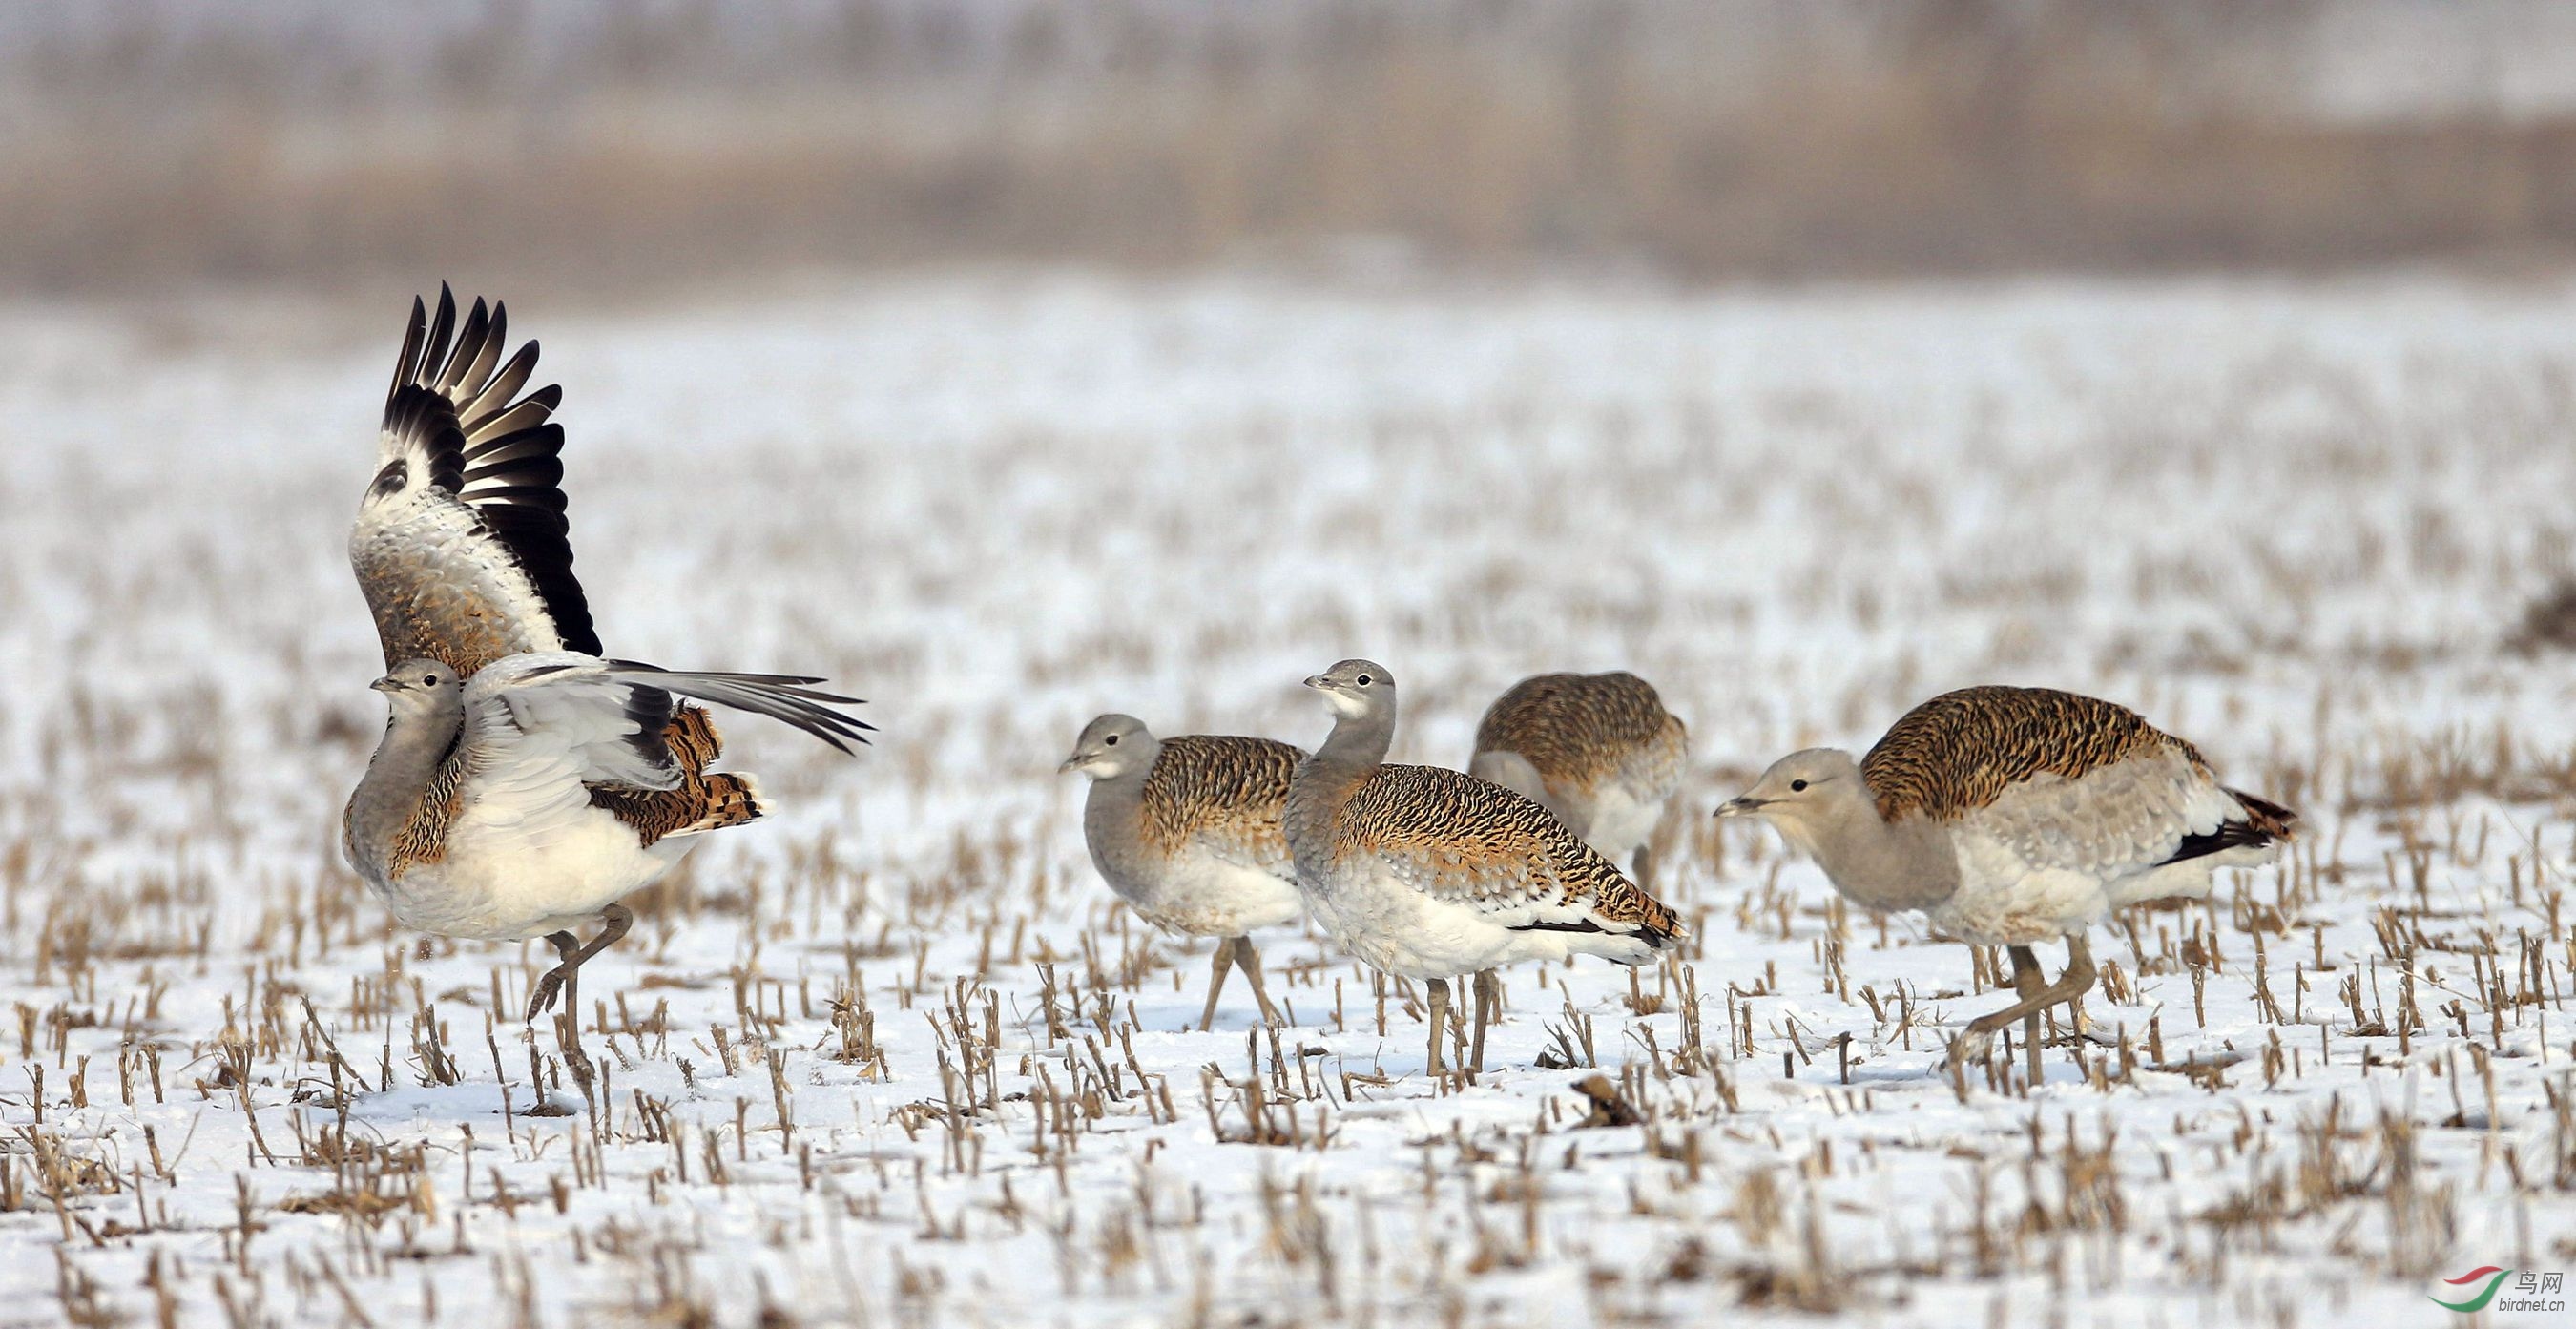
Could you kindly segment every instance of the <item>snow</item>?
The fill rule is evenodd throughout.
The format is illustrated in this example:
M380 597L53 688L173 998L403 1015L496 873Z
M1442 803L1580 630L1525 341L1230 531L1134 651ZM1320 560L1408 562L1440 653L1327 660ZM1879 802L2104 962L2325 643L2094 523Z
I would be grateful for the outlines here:
M825 672L865 697L881 742L854 762L748 716L726 724L734 764L760 773L776 815L704 847L582 985L608 1016L596 1103L513 1016L546 950L399 934L335 857L338 810L381 726L373 636L340 554L408 291L0 307L0 903L16 1038L0 1025L0 1322L479 1323L963 1324L1773 1322L1833 1309L1868 1324L2425 1323L2429 1281L2475 1268L2576 1266L2567 662L2505 649L2524 605L2570 565L2576 388L2566 284L2425 274L2330 282L2186 280L1670 291L1552 279L1353 290L1242 271L1179 280L982 271L781 282L728 297L510 309L561 384L577 565L613 653L679 667ZM1053 770L1086 718L1123 709L1165 732L1246 732L1312 744L1330 723L1299 678L1352 654L1384 659L1407 681L1396 759L1460 764L1484 702L1529 671L1633 667L1691 724L1697 773L1668 823L1661 894L1693 920L1693 947L1661 973L1591 963L1514 970L1482 1082L1446 1094L1424 1077L1420 1004L1290 930L1260 939L1296 1027L1254 1034L1240 984L1209 1035L1191 1032L1208 955L1123 915L1083 857L1079 779ZM2093 940L2122 978L2085 1007L2112 1046L2051 1047L2046 1082L1936 1075L1942 1032L2004 1000L1917 922L1852 916L1767 833L1706 816L1781 752L1818 741L1857 746L1932 691L1987 680L2073 687L2128 702L2198 743L2231 782L2302 808L2312 830L2288 865L2227 876L2207 908L2134 912ZM1583 1069L1541 1068L1586 1043L1641 1124L1584 1129Z

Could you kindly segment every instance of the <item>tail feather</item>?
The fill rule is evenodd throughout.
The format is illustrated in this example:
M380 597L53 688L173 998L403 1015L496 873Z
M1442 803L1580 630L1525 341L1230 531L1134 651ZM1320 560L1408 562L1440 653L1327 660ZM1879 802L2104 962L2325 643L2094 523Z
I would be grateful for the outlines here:
M2295 840L2301 818L2295 811L2246 792L2232 788L2224 790L2246 810L2249 823L2271 840Z
M717 773L702 777L705 794L704 812L695 822L672 831L672 835L688 835L743 825L760 818L765 812L754 779L745 773Z
M668 788L641 788L623 785L592 785L589 790L591 804L606 809L633 828L647 845L667 837L699 833L745 824L759 818L765 811L752 778L745 773L712 773L705 770L722 752L721 738L708 712L701 706L683 704L676 707L658 736L677 772L677 781Z
M2233 788L2224 790L2244 811L2244 819L2224 821L2213 833L2185 835L2174 853L2164 862L2170 864L2240 849L2263 849L2295 838L2299 821L2298 814L2288 808Z
M699 705L685 704L675 710L663 736L673 756L685 770L702 771L723 753L722 739L709 711Z

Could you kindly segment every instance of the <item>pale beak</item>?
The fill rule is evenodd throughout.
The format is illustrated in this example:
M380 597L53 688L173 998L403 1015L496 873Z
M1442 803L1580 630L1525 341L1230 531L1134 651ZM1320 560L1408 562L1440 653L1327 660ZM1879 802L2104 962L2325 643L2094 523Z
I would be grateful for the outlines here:
M1310 676L1303 681L1304 686L1320 690L1324 689L1329 685L1322 675Z
M381 692L389 692L394 691L397 685L392 677L388 675L373 681L368 685L372 689Z
M1720 818L1735 816L1752 815L1768 804L1769 800L1757 799L1747 795L1729 801L1720 805L1715 811L1713 815Z
M1081 753L1069 757L1058 766L1058 774L1074 771L1083 764L1084 758Z

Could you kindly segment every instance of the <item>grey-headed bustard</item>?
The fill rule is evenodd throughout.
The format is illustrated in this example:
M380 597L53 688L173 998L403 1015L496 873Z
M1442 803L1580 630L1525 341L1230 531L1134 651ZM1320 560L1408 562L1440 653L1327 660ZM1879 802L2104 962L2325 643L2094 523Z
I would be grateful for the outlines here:
M1347 659L1305 682L1320 692L1337 718L1328 740L1298 768L1286 802L1285 827L1310 914L1335 941L1374 968L1426 982L1430 1022L1429 1068L1440 1073L1451 977L1476 974L1471 1068L1481 1070L1484 1031L1501 1004L1495 967L1524 960L1555 960L1582 953L1630 965L1648 963L1683 930L1672 910L1640 890L1543 807L1499 785L1448 769L1384 763L1397 717L1396 683L1382 664Z
M446 935L495 939L546 936L559 958L529 996L530 1022L564 996L563 1046L579 1048L578 969L628 930L633 915L617 900L660 877L708 832L745 824L763 813L749 777L710 770L722 744L707 712L684 697L770 714L844 750L869 727L836 708L853 700L812 689L813 677L682 673L603 658L569 548L554 386L521 395L537 359L534 341L504 359L506 311L477 301L459 324L452 296L443 288L434 322L417 300L384 408L378 463L349 536L350 559L381 636L389 728L344 814L344 846L351 864L403 925ZM571 930L596 920L602 929L585 945Z
M1178 736L1159 740L1133 716L1100 715L1083 730L1063 768L1091 776L1084 817L1086 843L1096 868L1115 893L1149 924L1176 934L1218 938L1200 1029L1210 1029L1230 967L1242 969L1266 1021L1279 1017L1268 997L1252 930L1295 922L1303 909L1281 820L1289 783L1304 751L1276 740L1232 736Z
M2096 978L2085 933L2112 909L2149 899L2206 896L2215 869L2269 862L2296 829L2295 812L2220 783L2197 749L2115 703L2037 687L1978 687L1942 694L1907 712L1860 760L1837 748L1800 750L1774 763L1747 793L1719 807L1718 816L1758 816L1819 864L1843 897L1876 911L1922 910L1936 929L1965 942L2008 948L2018 1000L1973 1021L1952 1045L1951 1064L1984 1056L1994 1033L2022 1020L2030 1077L2040 1079L2040 1013L2083 994ZM2061 937L2070 962L2054 983L2045 982L2031 945Z

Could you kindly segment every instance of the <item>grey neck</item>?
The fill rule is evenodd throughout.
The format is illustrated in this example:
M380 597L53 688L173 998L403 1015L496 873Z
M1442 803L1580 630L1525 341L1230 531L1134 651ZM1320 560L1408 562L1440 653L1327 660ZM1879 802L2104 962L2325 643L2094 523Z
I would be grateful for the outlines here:
M1893 825L1881 819L1874 806L1865 800L1832 809L1818 824L1791 828L1792 836L1814 857L1843 896L1865 907L1885 912L1932 909L1950 898L1959 885L1959 870L1950 836L1945 826L1926 817L1913 817Z
M1342 770L1364 774L1382 763L1390 747L1395 724L1395 707L1391 704L1379 704L1356 716L1338 716L1333 730L1308 763L1320 769Z
M1116 886L1137 875L1143 856L1141 823L1145 782L1157 754L1149 754L1121 774L1092 781L1083 813L1086 840L1093 862L1104 878Z
M1332 828L1354 792L1382 764L1390 745L1395 722L1395 706L1391 702L1378 704L1357 716L1339 716L1326 742L1300 764L1289 788L1282 824L1298 862L1301 880L1320 874L1321 855L1328 854Z
M387 846L411 819L427 789L454 748L462 725L462 707L453 704L438 710L397 710L345 812L345 836L352 861L361 867L385 862Z

